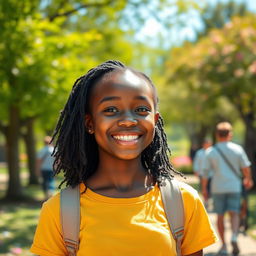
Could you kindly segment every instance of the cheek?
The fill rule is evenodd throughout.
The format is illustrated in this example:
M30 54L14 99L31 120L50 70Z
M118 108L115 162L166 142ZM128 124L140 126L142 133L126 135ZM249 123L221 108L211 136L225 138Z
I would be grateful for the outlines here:
M154 114L150 114L145 120L147 121L148 125L149 128L154 129L156 125L156 118Z
M156 124L154 116L153 115L149 117L145 120L146 122L145 126L147 127L149 137L150 136L152 136L152 141L155 133Z
M101 136L106 135L107 131L108 133L109 128L113 126L113 120L112 120L109 118L101 117L103 116L99 115L97 116L96 116L94 120L95 136Z

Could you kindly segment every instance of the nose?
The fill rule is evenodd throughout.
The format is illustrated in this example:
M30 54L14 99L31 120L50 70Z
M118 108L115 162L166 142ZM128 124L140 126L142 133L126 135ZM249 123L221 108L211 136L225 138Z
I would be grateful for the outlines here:
M129 127L136 126L138 122L134 117L132 114L130 114L126 113L119 121L118 119L118 125L121 126Z

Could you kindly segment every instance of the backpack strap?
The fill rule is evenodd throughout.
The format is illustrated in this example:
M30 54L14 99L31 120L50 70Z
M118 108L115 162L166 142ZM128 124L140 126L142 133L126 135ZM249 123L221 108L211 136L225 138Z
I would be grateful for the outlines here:
M176 246L177 256L181 256L181 244L184 234L184 210L183 201L178 181L177 181L173 179L172 180L166 179L163 184L160 185L160 189L164 208L170 229L173 236L176 242Z
M80 194L79 185L74 188L69 187L65 187L67 188L61 190L60 195L60 199L61 211L60 209L63 239L68 252L68 256L75 256L79 246L79 242L80 220Z

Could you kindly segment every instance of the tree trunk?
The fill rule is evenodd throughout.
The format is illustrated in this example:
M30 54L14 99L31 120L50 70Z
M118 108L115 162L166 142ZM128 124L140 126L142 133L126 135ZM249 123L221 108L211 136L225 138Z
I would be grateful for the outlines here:
M194 157L197 150L201 148L206 136L209 129L209 127L208 126L196 124L194 127L194 125L187 127L187 131L189 136L191 145L190 146L190 155L192 161Z
M19 199L23 197L21 181L20 177L19 154L19 139L20 131L19 133L20 128L19 121L19 110L17 106L11 105L9 109L9 124L6 131L6 138L7 160L9 176L8 185L6 196L6 198L13 200L15 200Z
M23 136L25 143L27 156L28 162L29 178L28 185L37 184L39 184L38 176L36 174L36 149L35 145L34 126L34 118L28 118L30 119L26 120L26 131L23 135Z
M246 127L245 136L245 143L244 141L245 150L251 162L251 167L254 184L256 184L256 128L253 127L253 120L251 120L247 118L248 119L244 119Z

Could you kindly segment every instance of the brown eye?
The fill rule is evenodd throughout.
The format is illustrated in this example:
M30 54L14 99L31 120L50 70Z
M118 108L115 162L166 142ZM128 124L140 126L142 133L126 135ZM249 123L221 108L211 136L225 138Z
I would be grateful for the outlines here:
M119 112L117 108L115 107L107 107L107 108L103 110L103 112L108 113L115 113Z
M150 112L150 109L146 107L139 107L137 108L136 108L135 112L143 113Z

